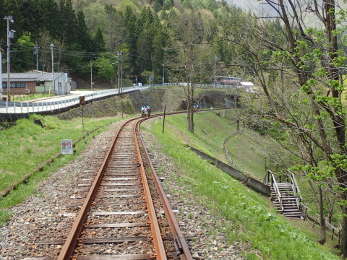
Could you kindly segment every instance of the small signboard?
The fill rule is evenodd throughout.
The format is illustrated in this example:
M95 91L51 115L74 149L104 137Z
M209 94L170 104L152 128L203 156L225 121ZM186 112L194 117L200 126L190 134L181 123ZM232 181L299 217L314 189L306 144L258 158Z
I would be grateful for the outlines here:
M81 96L79 97L80 105L85 105L85 96Z
M71 139L65 139L61 141L61 154L73 154L73 143Z

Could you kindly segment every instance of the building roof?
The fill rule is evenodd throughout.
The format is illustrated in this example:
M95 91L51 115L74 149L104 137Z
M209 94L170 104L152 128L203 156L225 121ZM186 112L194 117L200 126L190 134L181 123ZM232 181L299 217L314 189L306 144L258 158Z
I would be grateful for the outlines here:
M38 71L31 71L33 72L17 73L10 73L10 80L13 81L21 82L26 81L24 82L31 81L52 81L52 73L48 72ZM61 77L61 76L67 74L62 72L61 72L58 72L54 73L54 80ZM7 73L2 73L2 81L7 81Z
M251 82L242 82L240 83L242 86L246 86L251 87L255 85Z

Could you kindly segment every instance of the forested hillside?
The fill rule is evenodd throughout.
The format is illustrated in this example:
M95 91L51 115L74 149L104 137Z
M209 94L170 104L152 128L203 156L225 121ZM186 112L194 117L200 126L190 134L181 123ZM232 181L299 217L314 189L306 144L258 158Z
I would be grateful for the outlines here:
M195 99L194 84L212 82L216 75L230 75L252 80L262 89L256 93L241 93L242 109L237 118L242 124L274 139L295 158L287 165L281 165L272 156L270 167L277 175L286 174L289 169L306 182L305 188L311 197L305 198L316 215L321 228L320 242L324 244L327 240L327 221L336 226L342 226L340 246L343 255L347 257L347 154L346 131L346 108L344 103L345 79L347 72L347 24L347 10L339 6L346 1L322 0L303 1L293 0L263 0L273 17L260 17L218 0L101 0L97 1L87 0L0 0L0 18L11 14L15 21L9 25L16 31L11 50L12 71L23 71L35 68L34 46L38 46L39 68L50 71L50 44L54 43L55 71L69 71L74 77L87 78L91 67L99 81L109 82L114 87L118 76L125 85L137 82L191 82L184 88L188 114L188 129L194 133L193 106ZM6 48L6 23L0 21L0 41L2 48Z
M229 6L225 3L212 0L179 1L167 0L146 1L130 0L115 1L63 0L58 1L50 0L22 0L16 1L0 0L0 17L12 15L14 20L9 26L16 31L15 37L12 41L12 71L24 71L36 68L36 54L39 54L39 69L51 71L50 44L54 43L55 71L68 71L79 77L87 77L92 63L98 79L113 83L122 70L122 76L125 82L161 82L164 76L165 81L187 81L186 68L192 64L196 66L197 73L192 77L198 77L200 81L211 82L213 75L225 71L234 70L223 65L231 62L230 54L231 49L221 43L220 39L223 28L233 18L236 23L241 22L241 10ZM6 21L0 22L0 40L2 47L6 50ZM242 72L237 69L236 74ZM208 71L216 73L204 73Z

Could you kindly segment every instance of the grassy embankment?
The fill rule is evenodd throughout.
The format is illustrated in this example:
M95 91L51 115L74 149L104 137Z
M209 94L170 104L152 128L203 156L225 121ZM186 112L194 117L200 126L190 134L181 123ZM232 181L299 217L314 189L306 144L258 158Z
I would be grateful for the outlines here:
M235 127L228 120L218 117L213 113L196 114L196 131L194 135L187 132L185 115L167 117L165 134L161 134L161 121L157 120L152 123L149 131L155 135L160 143L164 152L172 157L181 174L177 181L183 187L182 192L190 190L209 207L213 209L223 217L232 221L234 225L225 229L230 241L237 240L250 245L251 249L244 253L248 259L339 259L325 248L314 242L315 238L313 234L301 231L292 225L288 220L274 212L267 199L252 191L203 160L184 146L188 143L218 158L223 159L222 145L225 137L235 131ZM256 160L260 161L258 152L254 151L242 159L245 169L249 161ZM243 149L248 145L246 137L243 142L240 141L239 147ZM251 170L256 166L249 166Z
M60 120L55 117L49 116L35 116L28 119L22 119L17 121L16 125L10 128L0 131L0 192L19 181L25 175L35 170L39 165L48 160L60 151L60 143L62 139L71 139L76 141L86 133L100 127L102 127L92 134L95 135L105 130L107 126L122 118L85 119L85 132L82 131L81 119L77 118L72 120ZM92 136L88 136L84 141L78 143L75 148L76 152L74 155L66 155L58 157L55 161L46 167L41 171L36 173L30 178L26 184L19 185L17 189L4 198L0 198L0 225L2 225L10 218L11 214L9 208L23 201L35 191L41 181L47 177L53 172L78 156L92 138ZM39 118L44 123L45 127L43 128L33 122L33 118Z

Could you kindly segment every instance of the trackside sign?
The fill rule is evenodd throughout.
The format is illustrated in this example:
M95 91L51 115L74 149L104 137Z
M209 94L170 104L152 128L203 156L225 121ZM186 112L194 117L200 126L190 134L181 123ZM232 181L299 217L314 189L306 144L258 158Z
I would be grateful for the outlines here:
M65 155L68 154L73 154L73 143L71 139L65 139L61 141L61 154Z

